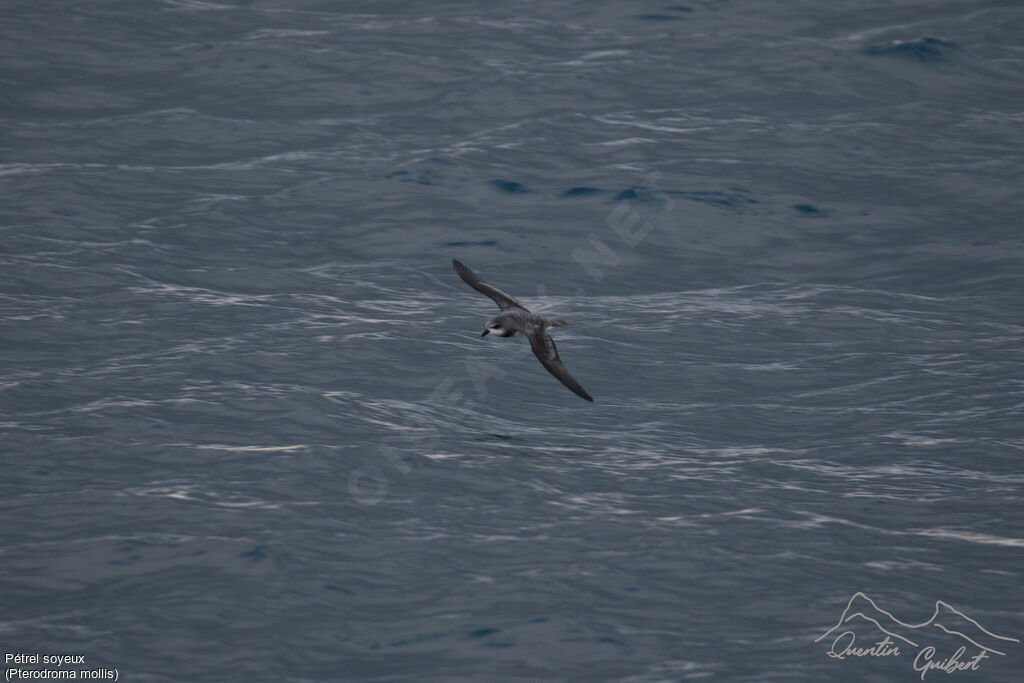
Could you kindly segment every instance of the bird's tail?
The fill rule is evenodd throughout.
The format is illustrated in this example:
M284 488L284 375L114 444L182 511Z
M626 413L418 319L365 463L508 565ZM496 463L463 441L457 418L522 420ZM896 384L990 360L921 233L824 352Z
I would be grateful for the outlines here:
M564 320L560 320L548 319L546 323L548 327L556 327L567 326L568 322Z

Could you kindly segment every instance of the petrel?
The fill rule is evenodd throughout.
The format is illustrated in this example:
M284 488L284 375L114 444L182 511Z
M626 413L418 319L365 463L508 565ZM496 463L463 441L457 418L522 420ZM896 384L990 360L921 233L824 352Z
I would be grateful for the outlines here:
M547 332L547 328L564 326L569 324L563 320L546 319L532 313L512 297L484 281L469 268L457 260L453 260L453 267L462 280L478 291L492 299L502 312L488 321L481 337L493 333L503 337L511 337L517 335L528 337L533 352L544 367L569 389L586 400L593 402L592 398L569 372L562 363L553 340Z

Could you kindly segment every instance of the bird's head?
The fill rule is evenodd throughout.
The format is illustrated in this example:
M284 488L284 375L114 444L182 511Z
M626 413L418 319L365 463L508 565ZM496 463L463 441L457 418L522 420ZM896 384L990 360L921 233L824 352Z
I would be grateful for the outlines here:
M481 336L486 336L491 333L493 333L499 336L506 336L506 333L499 320L496 318L488 321Z

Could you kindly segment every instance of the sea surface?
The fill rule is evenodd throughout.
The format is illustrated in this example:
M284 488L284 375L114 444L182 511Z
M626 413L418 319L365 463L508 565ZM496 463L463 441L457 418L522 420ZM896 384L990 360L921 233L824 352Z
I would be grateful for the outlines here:
M1018 681L1024 660L1024 3L992 0L766 0L439 2L288 0L6 0L0 24L0 642L7 680L72 673L119 681L586 682ZM457 278L455 258L538 313L569 321L552 332L563 362L596 401L582 401L542 368L524 340L479 336L497 307Z

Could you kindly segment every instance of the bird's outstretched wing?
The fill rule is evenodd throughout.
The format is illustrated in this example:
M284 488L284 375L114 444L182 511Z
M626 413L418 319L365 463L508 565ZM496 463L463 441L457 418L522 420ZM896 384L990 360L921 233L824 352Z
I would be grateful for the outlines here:
M455 270L462 280L478 291L486 295L494 301L502 311L504 311L516 308L526 310L521 304L512 297L493 286L486 283L469 268L457 260L453 259L452 263Z
M553 340L542 328L538 328L529 337L533 352L547 370L568 388L581 397L593 403L592 398L569 372L562 363Z

